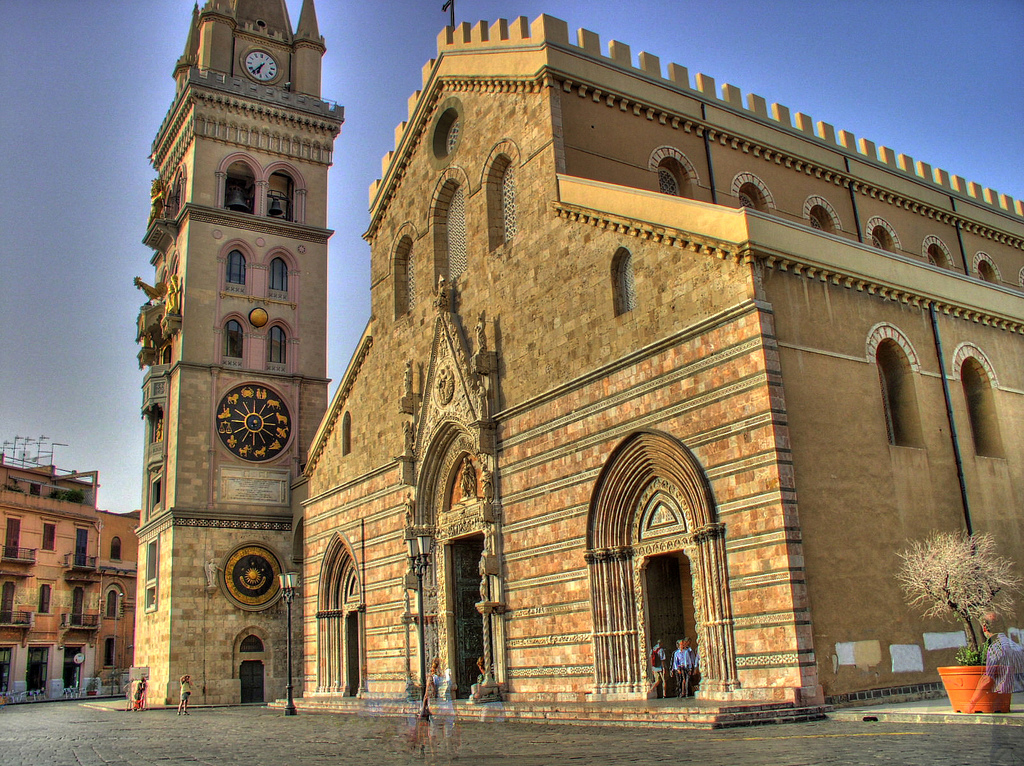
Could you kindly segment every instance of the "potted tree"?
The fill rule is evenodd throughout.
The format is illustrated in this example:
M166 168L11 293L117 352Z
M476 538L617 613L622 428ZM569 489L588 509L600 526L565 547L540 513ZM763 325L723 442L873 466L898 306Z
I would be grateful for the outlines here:
M1009 612L1013 604L1012 594L1021 584L1020 578L1013 570L1011 561L997 555L994 537L988 534L976 534L935 532L923 541L916 541L899 554L903 564L897 575L911 606L921 608L924 617L939 617L958 620L964 630L966 645L959 648L956 655L957 666L939 667L938 671L953 708L958 712L966 711L985 670L987 646L979 643L975 626L989 611ZM1009 712L1010 695L990 691L973 705L975 712Z

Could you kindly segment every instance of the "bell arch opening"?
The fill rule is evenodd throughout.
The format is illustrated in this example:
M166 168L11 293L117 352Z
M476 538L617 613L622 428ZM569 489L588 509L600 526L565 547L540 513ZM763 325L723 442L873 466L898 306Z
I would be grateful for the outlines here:
M595 695L606 700L645 697L648 685L648 658L654 641L661 640L669 658L676 639L686 636L695 641L701 656L702 680L699 696L719 695L739 688L728 583L724 525L718 521L711 487L703 470L691 452L671 435L647 430L628 436L610 456L596 482L588 514L586 559L590 575L595 661Z

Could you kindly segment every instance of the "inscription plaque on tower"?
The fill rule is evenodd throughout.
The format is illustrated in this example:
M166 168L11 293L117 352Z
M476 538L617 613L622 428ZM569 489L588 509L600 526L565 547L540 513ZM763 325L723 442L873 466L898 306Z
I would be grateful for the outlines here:
M241 503L267 505L282 505L289 503L288 487L289 475L287 470L258 469L223 467L219 471L218 492L220 502Z

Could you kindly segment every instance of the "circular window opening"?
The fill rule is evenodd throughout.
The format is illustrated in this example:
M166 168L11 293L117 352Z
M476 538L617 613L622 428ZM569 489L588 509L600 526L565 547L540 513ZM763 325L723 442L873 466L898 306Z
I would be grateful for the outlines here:
M259 18L256 22L257 27L261 29L265 29L267 25L265 21Z
M460 133L460 123L458 111L454 108L449 108L440 116L435 129L433 145L435 156L441 160L453 154L458 145Z

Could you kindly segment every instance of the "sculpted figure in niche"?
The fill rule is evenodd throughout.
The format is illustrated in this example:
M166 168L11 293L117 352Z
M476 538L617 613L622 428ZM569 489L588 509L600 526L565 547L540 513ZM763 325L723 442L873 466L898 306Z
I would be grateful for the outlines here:
M216 561L211 559L205 563L205 569L207 584L207 588L211 590L217 588L217 573L219 568L217 565Z
M405 366L404 377L404 397L411 397L413 393L413 365L412 361L407 361Z
M487 348L486 329L483 312L479 316L475 330L477 343L477 352L485 352Z
M407 420L404 425L404 438L405 454L410 457L414 451L415 433L413 423Z
M440 275L438 279L437 292L435 299L435 307L441 312L449 311L449 296L446 281L443 275Z
M481 479L483 500L487 503L492 503L494 498L493 479L491 472L485 467L482 470Z
M463 499L475 499L477 496L477 475L471 459L468 455L464 460L461 478L461 489Z
M412 527L414 520L414 507L411 492L404 501L405 515L406 527Z
M180 281L178 275L175 274L170 277L167 292L165 307L166 314L173 315L180 315Z

